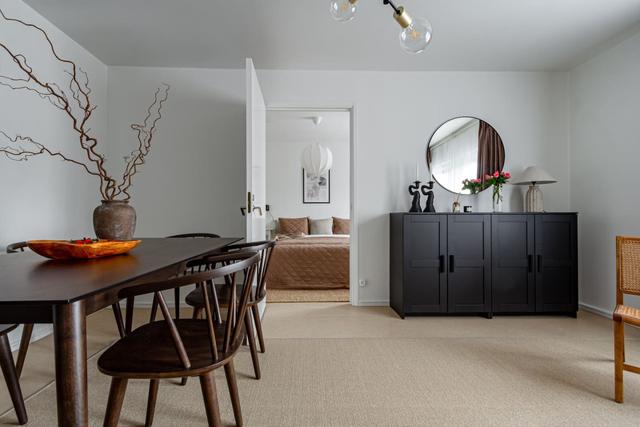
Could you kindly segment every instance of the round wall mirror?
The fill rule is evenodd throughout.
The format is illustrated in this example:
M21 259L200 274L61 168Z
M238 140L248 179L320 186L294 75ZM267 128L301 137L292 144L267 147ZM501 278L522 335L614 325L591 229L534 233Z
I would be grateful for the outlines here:
M463 190L463 181L467 179L472 180L479 180L480 191L486 189L485 178L487 174L493 174L496 170L502 171L505 159L505 149L501 138L497 131L485 121L472 117L458 117L443 123L434 133L431 137L427 149L427 163L434 180L445 189L454 193L471 194L471 191L467 189Z

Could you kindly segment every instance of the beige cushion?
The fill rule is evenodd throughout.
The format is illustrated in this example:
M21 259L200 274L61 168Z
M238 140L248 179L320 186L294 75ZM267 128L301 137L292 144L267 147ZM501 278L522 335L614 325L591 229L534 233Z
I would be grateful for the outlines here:
M333 234L350 234L350 219L345 219L334 217L333 218Z
M328 218L326 219L310 219L309 226L311 236L312 235L329 235L333 234L333 218Z
M309 217L304 217L302 218L279 218L278 222L279 224L278 232L281 234L292 235L300 234L301 233L305 234L309 234Z

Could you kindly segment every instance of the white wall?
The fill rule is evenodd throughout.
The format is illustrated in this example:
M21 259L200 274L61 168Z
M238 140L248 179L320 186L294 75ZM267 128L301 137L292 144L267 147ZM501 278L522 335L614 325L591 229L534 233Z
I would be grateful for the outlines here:
M92 209L100 203L98 178L89 175L78 166L49 157L43 156L24 162L15 162L0 154L0 179L3 183L0 214L0 250L8 243L27 239L68 238L92 235ZM67 115L32 93L0 87L0 128L10 135L20 134L31 137L53 149L61 150L80 159L85 159L79 147L77 134L72 130L70 120ZM104 151L106 143L107 99L106 95L107 67L30 8L20 1L10 0L0 0L0 7L8 17L15 17L43 26L48 32L60 54L73 60L89 74L93 102L99 107L94 113L91 127L98 136ZM58 62L52 59L46 49L46 42L35 31L1 21L0 28L0 39L16 51L24 54L35 71L50 81L67 81ZM3 50L0 54L0 74L23 77ZM7 145L7 141L2 137L0 145Z
M49 157L43 156L24 162L15 162L0 154L0 180L3 184L0 194L0 251L9 243L30 239L63 239L93 235L92 211L99 203L99 181L78 166ZM0 128L8 134L29 136L53 149L60 150L79 159L85 159L79 147L77 134L72 130L70 120L67 115L32 93L0 87ZM61 55L74 61L88 73L92 90L92 101L98 107L93 116L91 127L98 137L103 153L106 148L107 98L106 93L107 67L25 4L15 0L0 0L0 7L8 17L18 18L39 25L46 30ZM36 73L49 81L67 81L58 62L48 55L46 41L36 32L1 20L0 25L0 40L16 51L24 54ZM3 49L0 53L0 74L17 77L22 77ZM9 335L13 344L19 339L19 331ZM39 337L44 332L40 327L33 333ZM0 145L7 146L7 141L0 137Z
M411 204L406 188L415 175L415 161L420 160L422 178L428 177L424 157L428 138L441 123L456 116L469 115L481 118L492 124L501 135L506 149L506 169L516 174L529 165L536 164L546 169L560 181L556 184L545 186L545 205L548 210L562 211L569 209L567 117L567 73L454 72L330 72L296 71L258 71L267 104L295 106L356 106L357 153L356 157L357 202L359 229L359 276L368 280L368 286L360 289L360 302L365 303L385 303L388 299L388 212L407 211ZM507 210L522 210L522 188L506 188L505 199ZM464 196L461 204L473 204L476 210L491 210L491 197L488 191L478 197ZM449 211L454 198L453 194L438 188L434 197L437 211Z
M148 105L152 102L155 89L164 81L172 86L147 160L134 179L131 203L137 211L138 219L136 235L144 237L160 237L172 234L191 232L211 232L228 236L245 236L244 221L239 208L245 204L245 88L244 71L234 70L174 69L159 68L109 67L109 103L112 107L109 115L110 155L118 160L127 154L135 142L135 136L128 125L143 119Z
M570 74L571 117L570 121L571 149L570 163L571 209L579 211L580 302L608 313L615 307L615 235L640 235L638 184L637 170L640 151L640 32L574 69Z
M285 217L310 217L316 219L335 217L349 218L350 212L350 199L349 195L350 173L349 165L350 157L349 133L347 132L346 139L341 141L321 141L321 144L332 150L333 158L333 166L330 172L330 204L302 204L302 176L301 155L307 144L275 141L267 140L267 202L271 207L271 211L274 218Z
M356 107L357 156L356 167L359 232L359 276L368 280L368 286L359 290L362 303L385 303L388 299L388 212L408 210L411 202L406 188L415 173L415 161L420 160L422 177L428 177L424 157L428 138L439 125L450 118L462 115L477 116L492 124L501 135L506 149L506 169L516 174L533 163L545 167L560 183L544 186L545 205L548 210L562 211L569 209L568 142L568 89L566 73L482 72L346 72L262 70L258 73L267 104L294 107ZM109 72L109 134L114 147L113 157L122 156L132 137L127 125L142 114L154 87L164 81L173 86L150 158L135 181L132 202L139 214L138 236L158 236L180 232L208 230L227 235L243 235L243 222L238 210L244 199L244 70L219 70L110 67ZM506 187L506 210L522 210L522 188ZM491 199L488 191L477 197L463 196L462 204L473 204L476 210L491 210ZM438 211L449 211L455 195L437 188L435 202Z

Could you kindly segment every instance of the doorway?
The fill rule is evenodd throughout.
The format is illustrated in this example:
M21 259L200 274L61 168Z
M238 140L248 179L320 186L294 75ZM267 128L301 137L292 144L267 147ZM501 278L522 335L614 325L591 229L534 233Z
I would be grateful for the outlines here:
M270 275L270 295L274 295L272 302L348 302L357 306L358 297L357 272L357 227L355 223L355 109L351 107L296 107L271 105L266 108L266 203L268 209L265 221L268 235L278 241L274 255L274 277ZM326 161L327 154L333 159L329 168L316 175L317 170L309 170L315 163ZM277 261L278 245L283 258L281 263ZM298 224L302 229L295 229Z

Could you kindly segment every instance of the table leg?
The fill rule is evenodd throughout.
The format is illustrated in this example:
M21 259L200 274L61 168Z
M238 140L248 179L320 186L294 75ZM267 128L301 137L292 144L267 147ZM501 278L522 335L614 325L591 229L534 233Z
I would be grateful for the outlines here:
M58 423L59 426L88 426L87 369L86 317L84 301L78 301L70 304L62 304L54 307L53 312L55 356Z

